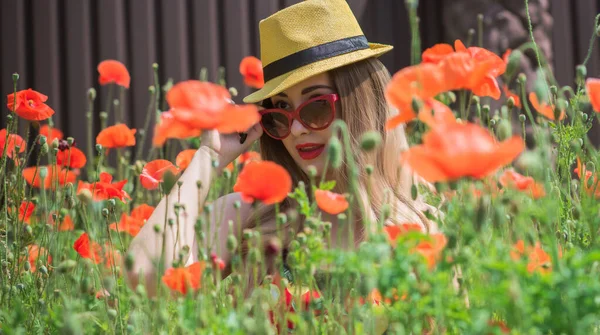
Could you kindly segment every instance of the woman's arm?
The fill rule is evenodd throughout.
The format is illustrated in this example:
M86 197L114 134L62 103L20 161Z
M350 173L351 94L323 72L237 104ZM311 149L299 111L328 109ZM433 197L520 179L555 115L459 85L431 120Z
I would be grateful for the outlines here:
M156 266L162 258L165 268L171 267L171 264L185 245L189 247L188 259L182 260L187 264L197 260L196 236L194 227L198 213L199 206L203 206L211 184L211 179L215 171L212 167L212 162L217 156L216 152L207 146L202 146L195 154L192 160L178 181L182 186L175 185L167 196L163 197L146 223L130 244L129 251L134 257L134 266L128 274L133 288L138 284L140 275L145 281L148 289L156 288ZM178 219L174 209L175 203L183 206ZM174 223L171 227L167 223L170 218ZM197 187L200 182L202 187Z

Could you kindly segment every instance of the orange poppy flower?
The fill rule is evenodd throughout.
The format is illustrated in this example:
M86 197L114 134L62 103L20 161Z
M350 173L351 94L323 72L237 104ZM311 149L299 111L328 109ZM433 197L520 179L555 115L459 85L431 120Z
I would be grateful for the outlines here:
M123 124L118 124L113 126L110 126L104 129L97 135L96 140L97 143L102 145L105 148L116 148L132 146L136 144L135 134L137 129L130 129L127 125Z
M397 72L388 84L386 88L385 94L387 101L399 110L399 114L393 118L398 119L392 122L397 125L414 119L416 115L412 108L412 101L416 98L422 100L435 97L437 95L448 90L445 77L440 67L434 64L424 63L422 64L407 67Z
M78 185L77 193L79 194L83 189L87 189L93 194L93 198L95 201L106 200L116 198L124 202L131 199L129 195L123 189L128 180L124 180L117 182L112 182L112 177L109 173L101 172L99 177L99 181L93 183L89 183L80 181Z
M344 195L339 194L332 192L319 189L315 191L315 199L318 206L321 210L327 213L335 215L339 214L343 212L347 209L349 205Z
M510 253L510 257L514 260L520 260L524 256L528 256L528 263L527 270L531 273L538 271L545 274L550 272L552 264L551 261L551 257L543 250L537 241L534 247L528 246L526 248L523 240L518 240L513 247L513 249ZM562 251L559 250L559 257L563 256L562 255Z
M577 166L574 171L581 181L582 170L586 174L583 181L581 183L585 191L590 195L594 194L595 197L598 198L600 197L600 186L597 179L594 175L592 171L586 170L584 166L582 166L581 160L577 156ZM590 180L591 177L591 182Z
M407 233L411 231L419 232L423 232L423 228L422 225L415 223L405 223L398 225L390 225L384 226L384 230L386 234L391 245L395 246L398 237Z
M201 130L189 126L188 124L180 122L175 119L170 111L161 113L160 120L155 127L153 139L153 145L156 147L162 147L167 139L186 139L192 137L197 137L201 135Z
M28 90L23 90L16 93L16 102L14 93L9 94L7 98L8 101L7 106L10 111L14 110L17 115L22 118L31 121L40 121L48 119L55 113L52 108L45 104L45 101L47 101L48 97L32 89L26 89Z
M431 182L456 180L465 177L471 177L479 179L493 173L499 168L513 161L525 148L523 140L517 136L500 143L495 140L488 130L478 125L470 123L451 123L433 128L423 136L423 144L412 147L402 154L401 160L410 166L418 175Z
M3 128L0 132L0 156L6 149L6 153L9 158L14 159L18 156L17 155L26 151L27 144L22 137L16 134L9 134L7 139L7 130ZM17 151L17 146L19 147L18 152Z
M422 255L425 259L430 269L432 269L440 258L441 254L447 243L447 239L443 233L435 233L426 235L426 239L419 242L416 246L411 249L411 252L416 252ZM392 246L396 246L396 241L400 235L401 236L411 231L423 233L422 225L411 223L401 225L393 226L385 226L384 229Z
M241 164L246 164L253 161L262 161L260 153L253 151L248 151L243 153L238 157L238 162Z
M534 109L539 113L547 118L551 120L555 120L555 115L553 106L549 106L544 102L540 102L535 92L531 92L529 95L529 99ZM565 112L566 111L562 110L559 117L559 120L563 120L566 116Z
M57 153L57 164L61 166L75 169L82 168L86 165L87 160L85 154L79 149L73 146L69 148L64 150L59 150Z
M63 132L58 129L53 127L51 129L49 125L45 124L40 127L39 133L47 138L47 143L52 143L55 139L62 140L64 136Z
M142 172L140 175L140 181L143 187L148 190L153 190L158 188L160 182L162 182L163 175L168 171L175 175L179 174L179 169L173 165L170 161L162 159L158 159L147 163L143 168Z
M437 100L433 99L427 99L423 102L423 106L419 112L418 119L422 122L426 124L430 127L434 127L441 124L452 123L456 122L456 119L452 110L448 106Z
M264 76L263 72L262 63L259 59L253 56L244 57L240 63L239 70L244 78L244 82L247 86L259 89L264 86Z
M503 321L497 321L489 320L487 325L494 329L496 328L500 330L502 334L510 334L511 330Z
M122 260L120 251L113 248L111 246L109 243L106 243L104 249L104 264L105 268L110 269L114 266L120 266L121 263L122 265Z
M531 177L527 177L520 174L516 172L512 169L508 169L503 172L499 179L500 184L504 187L512 187L518 190L529 193L535 200L544 196L545 196L544 186L538 183Z
M437 64L443 60L447 56L454 53L454 49L451 45L444 43L439 43L425 50L422 54L422 63L432 63Z
M45 189L54 189L57 182L61 186L67 183L74 183L77 177L74 173L65 169L61 169L60 165L46 165L47 174L42 183L40 175L40 167L36 167L36 166L25 168L22 173L24 178L28 184L34 187L39 188L43 185Z
M520 97L516 94L509 90L508 86L505 83L502 88L503 88L504 93L507 97L508 98L512 97L514 101L514 104L517 108L521 108L522 107Z
M124 87L128 89L130 86L130 75L127 69L124 64L118 61L114 60L105 60L100 63L97 68L99 75L99 85L105 85L110 83L114 83L120 86Z
M591 104L595 112L600 112L600 79L596 78L588 78L586 81L586 88L590 101Z
M142 227L150 217L154 211L154 207L144 204L143 204L132 210L130 217L124 213L122 214L121 219L119 223L113 223L108 227L113 230L126 232L132 236L136 236L138 234Z
M75 242L73 246L74 250L83 258L92 259L97 265L103 261L101 253L103 248L96 242L90 241L89 236L85 231Z
M509 48L503 53L502 58L503 62L508 65L510 54L512 53L512 49Z
M194 262L194 263L184 268L169 268L162 277L162 281L173 291L177 291L185 295L190 290L195 291L201 287L201 281L203 272L206 266L204 262Z
M233 191L241 193L242 200L249 203L258 200L268 205L278 203L282 201L286 198L292 187L292 180L287 170L281 166L273 162L267 161L262 161L258 162L252 162L248 164L242 169L234 186Z
M251 105L238 106L231 103L231 96L228 90L224 87L212 83L193 80L188 80L177 84L167 93L166 98L172 109L171 113L175 119L192 127L198 129L216 129L222 133L242 132L247 130L259 121L260 117L257 106Z
M187 149L182 151L177 155L176 160L176 164L181 170L185 170L191 162L197 150L195 149Z
M52 263L52 258L51 256L44 247L40 247L34 244L27 246L28 260L28 261L30 265L30 270L32 273L37 271L37 263L41 255L44 256L45 254L46 258L46 259L41 262L48 264Z
M66 215L62 220L59 220L58 229L58 231L70 231L74 230L74 224L70 215ZM53 226L56 226L56 222L54 221L52 213L51 213L48 218L48 223Z

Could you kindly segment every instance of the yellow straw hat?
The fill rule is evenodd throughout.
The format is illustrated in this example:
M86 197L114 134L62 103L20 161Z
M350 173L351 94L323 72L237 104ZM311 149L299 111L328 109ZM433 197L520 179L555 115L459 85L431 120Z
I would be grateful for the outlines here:
M256 103L273 96L306 79L315 75L362 60L372 57L377 57L391 50L393 46L368 42L350 8L345 0L307 0L277 12L259 23L261 55L265 80L265 85L259 90L247 96L242 100L246 103Z

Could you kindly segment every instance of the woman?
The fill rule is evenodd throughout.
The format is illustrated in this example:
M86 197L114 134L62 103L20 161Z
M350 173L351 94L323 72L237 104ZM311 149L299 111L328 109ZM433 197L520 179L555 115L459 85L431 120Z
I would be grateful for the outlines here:
M273 161L286 168L291 175L294 187L300 180L309 185L308 171L310 166L316 167L317 175L325 174L327 180L336 180L335 192L342 193L348 190L346 168L325 171L326 145L333 134L331 123L337 118L347 122L353 152L360 172L359 194L363 204L370 204L364 211L371 219L379 218L385 203L392 207L392 216L385 224L401 224L407 222L418 222L428 227L427 220L421 211L426 206L419 200L412 200L409 193L414 179L407 170L400 167L398 161L400 153L408 147L403 127L390 131L384 131L385 121L394 114L385 100L384 90L391 76L377 57L391 50L391 46L368 43L345 0L308 0L282 10L260 22L261 59L264 67L265 83L264 87L245 98L245 102L262 104L262 121L250 129L244 142L236 135L220 135L213 131L205 132L201 147L180 179L181 187L174 187L168 197L162 199L147 223L133 241L129 250L135 254L135 265L130 274L134 284L140 273L144 272L146 280L152 282L156 276L153 260L159 259L164 248L164 264L169 268L185 245L191 251L183 257L183 263L188 264L197 261L198 242L194 230L198 209L203 205L211 183L211 160L218 160L217 174L255 141L259 139L262 159ZM214 252L227 264L231 257L226 248L226 240L229 233L229 221L240 222L238 229L255 228L260 229L264 240L268 239L276 233L274 206L260 206L256 208L242 201L239 193L232 193L215 200L210 223L210 232L218 231L219 241L214 241L209 236L209 245L215 245ZM377 130L382 136L382 144L371 153L361 153L359 139L364 132ZM338 229L337 217L323 213L322 220L332 222L331 236L342 236L331 240L348 241L349 230ZM334 244L330 247L353 248L364 238L364 227L358 217L355 232L355 245ZM165 218L179 220L178 229L165 229L162 235ZM172 208L175 203L184 204L186 215L176 216ZM370 194L367 202L367 174L365 170L368 165L374 166L370 178ZM294 206L289 198L279 205L282 212ZM239 220L235 203L241 203ZM291 238L283 242L284 248L290 243ZM161 233L155 232L155 225L160 227ZM254 227L257 220L261 227Z

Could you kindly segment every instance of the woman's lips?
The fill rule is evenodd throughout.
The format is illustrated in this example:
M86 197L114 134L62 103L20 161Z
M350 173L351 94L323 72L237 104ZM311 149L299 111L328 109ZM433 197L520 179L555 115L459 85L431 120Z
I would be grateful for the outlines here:
M305 160L311 160L317 158L323 151L326 145L322 144L312 143L304 143L306 144L297 145L296 148L298 152L300 157Z

